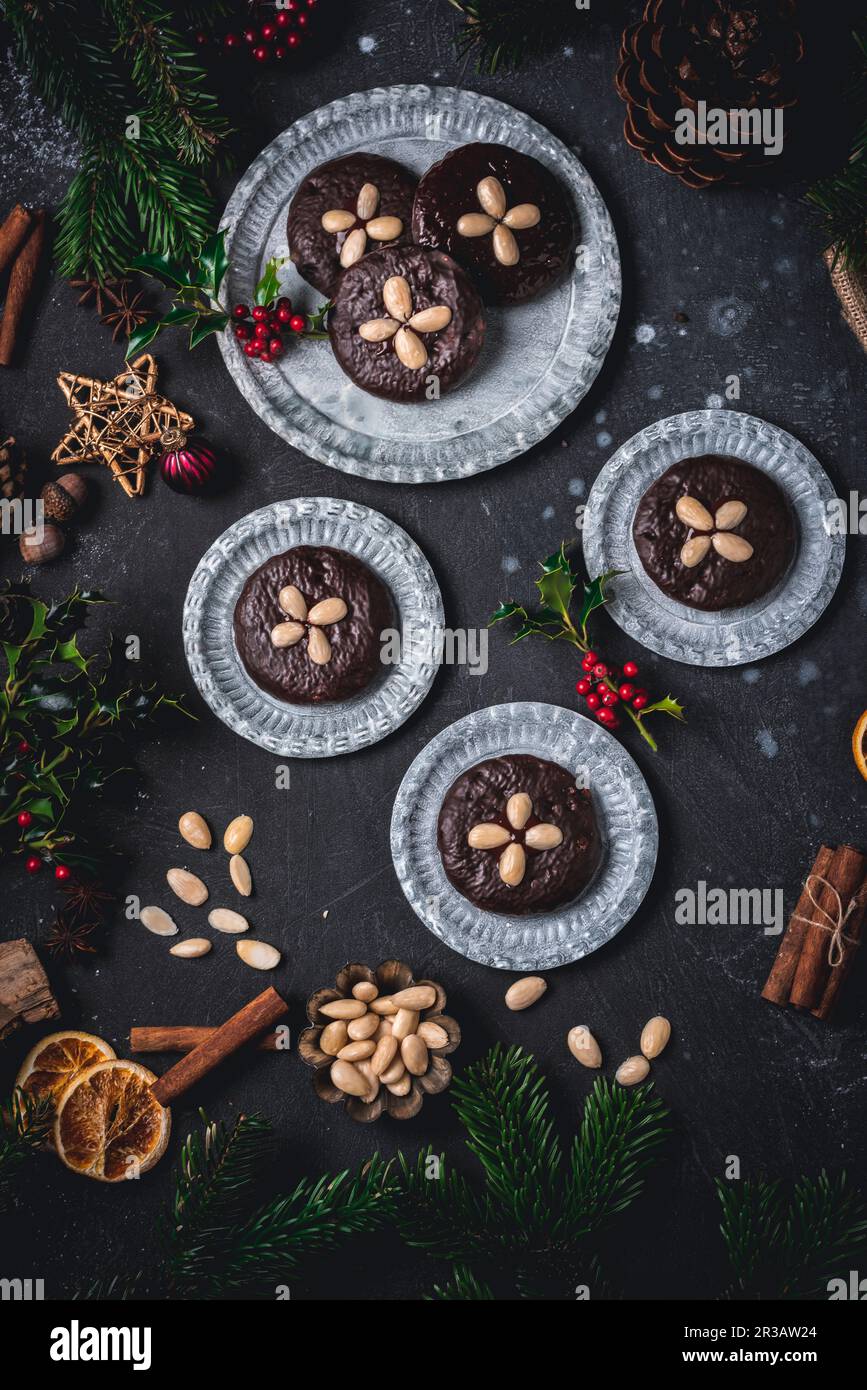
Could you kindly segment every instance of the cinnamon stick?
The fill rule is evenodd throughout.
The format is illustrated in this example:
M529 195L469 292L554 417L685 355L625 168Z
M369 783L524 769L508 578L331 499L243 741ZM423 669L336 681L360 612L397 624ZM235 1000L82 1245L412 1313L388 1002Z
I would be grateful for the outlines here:
M839 913L837 898L826 885L813 883L813 893L817 906L810 911L811 924L806 929L790 996L790 1002L798 1007L810 1010L820 1007L830 977L840 966L832 967L828 960L832 938L831 923L836 923ZM867 858L852 846L844 845L836 851L823 877L837 891L844 914L853 898L864 885L867 874ZM852 936L853 913L843 928L845 935ZM862 921L867 905L866 896L860 910Z
M28 234L32 224L31 214L22 205L16 204L0 227L0 275L16 257Z
M762 993L763 998L781 1006L788 1004L808 923L800 919L811 917L814 908L805 883L779 946L778 951ZM815 876L827 877L827 871L834 856L834 849L822 844L817 854L810 873Z
M130 1028L129 1043L131 1052L148 1053L163 1053L167 1052L188 1053L198 1046L212 1037L218 1030L214 1027L198 1026L143 1026ZM259 1050L277 1050L278 1034L272 1029L259 1038L256 1045Z
M858 891L859 906L849 918L844 929L845 934L850 940L841 942L843 955L838 965L831 969L820 1002L810 1011L814 1016L823 1021L828 1019L835 1008L840 991L854 963L862 933L863 924L867 915L867 883Z
M45 228L45 209L38 209L33 213L31 229L13 264L0 329L0 366L9 366L13 358L18 331L21 324L26 306L35 284L44 242Z
M161 1105L168 1105L194 1085L222 1061L252 1039L273 1025L288 1012L288 1005L273 987L269 987L216 1029L152 1085L151 1092Z

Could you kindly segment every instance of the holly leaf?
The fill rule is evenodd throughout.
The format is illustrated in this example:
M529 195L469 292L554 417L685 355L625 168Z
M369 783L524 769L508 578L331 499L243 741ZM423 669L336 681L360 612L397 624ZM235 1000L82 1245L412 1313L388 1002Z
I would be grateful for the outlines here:
M498 607L488 620L488 627L503 620L519 615L523 618L527 617L526 610L519 604L512 602L506 602Z
M288 258L272 258L267 262L264 274L255 287L254 300L254 305L266 305L277 297L279 293L279 284L278 271Z
M189 273L179 262L159 253L148 253L136 257L131 263L129 268L161 280L165 284L172 288L188 285L190 278Z
M678 701L669 695L662 699L646 706L639 712L642 718L654 712L664 712L685 723L685 711Z
M135 357L140 351L154 340L168 321L168 317L164 320L157 318L148 320L136 328L130 336L127 347L126 357L127 361Z
M202 289L213 300L218 300L220 287L228 266L228 260L225 248L225 229L217 232L204 243L199 254L199 265L202 272Z
M536 620L527 616L510 643L512 645L525 638L530 635L540 635L550 639L558 635L548 632L542 624Z
M56 644L54 654L54 659L61 662L69 662L81 672L86 673L89 665L86 660L78 649L76 637L74 636L67 640Z
M607 601L605 590L607 583L622 571L609 571L586 583L583 587L583 597L581 609L579 615L579 627L586 638L586 626L591 613L597 609L604 606Z
M191 351L208 336L225 328L229 320L227 314L219 313L208 315L199 315L190 333L189 347Z
M542 562L542 577L535 581L544 610L555 614L557 620L562 622L568 619L568 610L575 587L575 581L566 552L566 543L563 541L559 550Z

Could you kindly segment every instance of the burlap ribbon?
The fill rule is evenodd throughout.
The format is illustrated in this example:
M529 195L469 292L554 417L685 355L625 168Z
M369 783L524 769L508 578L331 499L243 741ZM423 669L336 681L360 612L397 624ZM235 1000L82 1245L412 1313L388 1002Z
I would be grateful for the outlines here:
M845 319L855 334L863 349L867 352L867 275L847 269L839 262L834 266L834 248L828 248L823 255L829 268L832 284L840 301Z

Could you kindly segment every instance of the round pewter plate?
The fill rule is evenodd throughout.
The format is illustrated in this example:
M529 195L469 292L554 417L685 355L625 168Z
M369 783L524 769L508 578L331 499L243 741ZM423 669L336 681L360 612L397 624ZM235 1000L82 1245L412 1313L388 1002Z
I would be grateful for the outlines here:
M266 365L245 356L230 329L218 336L228 370L250 404L275 433L309 456L342 471L388 482L418 483L451 480L484 471L521 454L547 436L580 402L600 370L617 322L621 289L619 254L610 217L595 185L577 157L544 127L499 100L455 88L406 85L359 92L336 101L299 120L260 153L238 183L223 216L229 260L225 299L247 304L270 256L287 256L286 221L289 204L302 178L323 162L363 149L398 160L419 175L455 146L478 140L507 144L535 157L557 176L569 196L576 219L578 249L570 272L543 294L521 306L486 309L487 335L480 359L467 381L440 399L412 405L387 402L362 391L340 370L327 341L292 343L282 359ZM280 271L282 289L299 309L317 309L323 300L287 262Z
M635 914L650 884L657 856L658 826L651 794L637 764L611 734L575 711L534 702L492 706L460 719L432 739L406 772L394 805L391 828L391 849L396 872L411 907L429 930L452 949L474 961L500 969L524 971L549 970L587 956L615 936ZM444 797L458 776L481 761L507 753L532 754L572 770L590 790L603 841L603 861L589 886L576 900L548 913L511 917L477 909L453 887L445 875L437 845L437 821Z
M812 626L830 602L841 576L845 550L844 536L828 534L826 506L836 493L828 477L814 456L795 437L759 418L724 410L704 410L668 417L642 430L625 443L604 466L592 488L584 517L583 542L585 564L590 575L622 571L611 583L608 612L627 633L653 652L687 664L711 667L734 666L767 657L794 642ZM644 492L675 462L705 454L732 455L768 473L782 490L795 516L798 535L796 557L779 583L755 603L712 613L693 609L668 597L655 585L641 564L631 533L635 511Z
M303 758L330 757L374 744L398 728L428 695L439 665L444 615L439 587L429 563L414 541L394 522L366 506L334 498L312 496L271 504L240 519L217 539L201 559L190 582L183 613L183 638L187 660L197 687L212 711L237 734L279 755ZM312 705L290 704L277 699L251 681L239 658L233 635L234 608L248 576L269 558L297 545L332 546L358 557L388 586L395 609L395 629L402 634L398 662L383 665L381 673L364 689L346 701Z

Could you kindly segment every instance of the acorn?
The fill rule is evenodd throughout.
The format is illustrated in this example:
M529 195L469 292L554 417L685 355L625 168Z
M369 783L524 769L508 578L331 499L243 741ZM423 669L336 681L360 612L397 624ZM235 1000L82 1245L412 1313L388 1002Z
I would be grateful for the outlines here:
M55 481L48 481L39 495L44 507L44 514L47 519L64 523L70 521L84 501L87 491L87 485L82 477L75 473L70 473Z
M65 537L60 528L49 522L43 526L41 540L37 539L39 532L37 528L28 528L23 531L19 540L19 548L22 558L27 564L38 565L49 563L61 554L65 546Z

